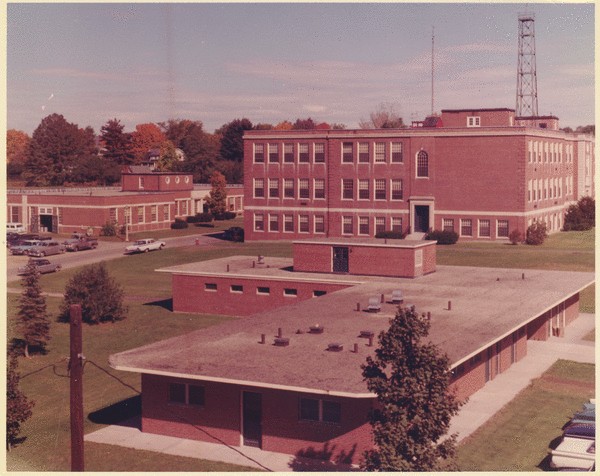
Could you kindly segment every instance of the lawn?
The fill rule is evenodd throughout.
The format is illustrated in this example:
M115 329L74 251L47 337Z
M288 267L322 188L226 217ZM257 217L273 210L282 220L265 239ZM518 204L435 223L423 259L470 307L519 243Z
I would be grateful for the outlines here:
M518 396L462 443L458 446L458 462L461 471L537 471L549 469L548 450L557 446L564 425L568 422L571 415L582 408L582 404L595 396L595 365L560 360L538 379L534 380L530 386L522 391Z

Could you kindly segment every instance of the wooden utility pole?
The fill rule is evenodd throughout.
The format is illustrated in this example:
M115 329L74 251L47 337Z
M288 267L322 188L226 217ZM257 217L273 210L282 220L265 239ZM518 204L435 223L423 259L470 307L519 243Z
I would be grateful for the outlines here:
M83 419L83 364L82 341L82 316L81 305L77 304L70 305L70 412L71 434L71 471L84 471Z

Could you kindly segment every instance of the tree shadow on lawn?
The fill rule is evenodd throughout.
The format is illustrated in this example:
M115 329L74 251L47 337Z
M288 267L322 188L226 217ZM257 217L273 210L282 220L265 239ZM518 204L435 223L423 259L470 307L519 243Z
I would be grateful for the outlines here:
M147 306L154 306L161 307L171 312L173 312L173 302L172 298L168 298L166 299L145 303L142 305Z
M141 413L141 398L138 394L138 396L131 397L101 409L88 414L88 419L94 423L106 425L115 425L131 427L139 427L139 420Z

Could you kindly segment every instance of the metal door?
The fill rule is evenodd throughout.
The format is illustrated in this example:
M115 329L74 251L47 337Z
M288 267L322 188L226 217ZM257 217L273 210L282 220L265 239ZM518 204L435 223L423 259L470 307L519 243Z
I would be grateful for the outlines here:
M349 272L349 247L333 247L333 272L341 273L345 273Z
M243 445L248 446L262 448L262 396L260 393L248 392L242 392L242 410L243 414L242 416L243 426L242 430L243 436Z

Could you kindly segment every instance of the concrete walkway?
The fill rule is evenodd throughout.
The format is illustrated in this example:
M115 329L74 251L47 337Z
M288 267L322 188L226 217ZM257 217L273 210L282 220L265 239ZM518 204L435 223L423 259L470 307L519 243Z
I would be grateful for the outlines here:
M451 423L450 433L458 433L460 441L471 434L545 371L557 360L562 359L586 363L595 363L595 342L581 340L585 335L595 328L595 316L591 314L582 314L567 327L565 337L552 337L546 342L528 341L527 356L486 384L484 388L472 395ZM85 441L117 445L133 448L159 452L172 455L220 461L267 471L287 472L296 470L309 471L346 470L351 468L334 467L315 460L297 458L289 455L265 451L250 447L232 447L216 443L209 443L144 433L140 431L139 419L121 424L109 426L85 436Z

